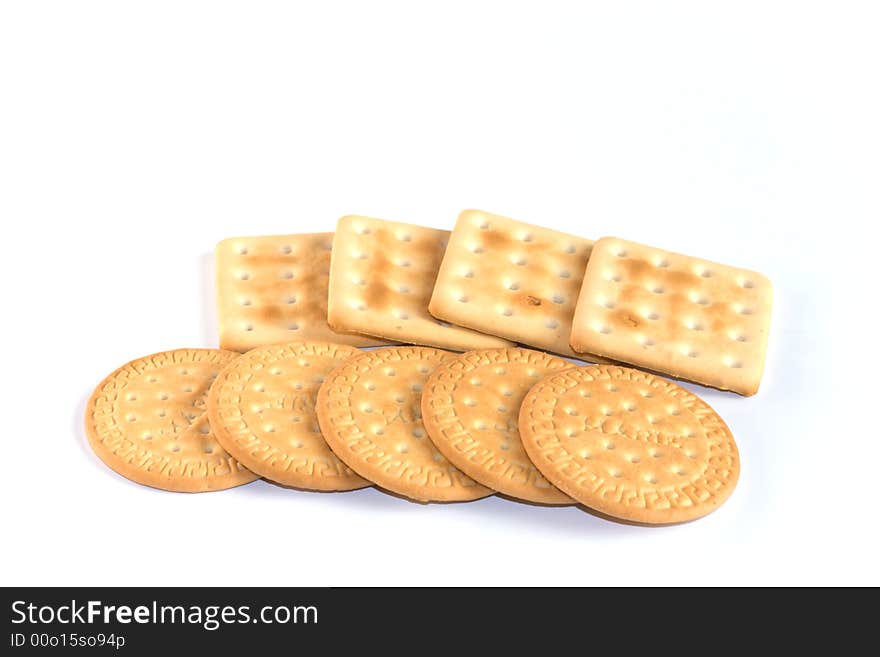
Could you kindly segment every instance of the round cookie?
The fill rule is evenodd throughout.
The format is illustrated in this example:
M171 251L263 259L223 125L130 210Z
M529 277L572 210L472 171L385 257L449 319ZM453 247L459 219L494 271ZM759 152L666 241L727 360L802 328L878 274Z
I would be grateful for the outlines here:
M613 517L643 523L671 523L691 520L710 513L728 499L736 484L740 467L737 447L727 425L705 402L676 384L653 375L628 368L602 365L576 368L548 376L528 392L520 408L519 427L523 445L534 463L553 484L586 506Z
M470 351L437 367L425 385L421 402L423 422L430 438L439 451L460 470L478 482L499 492L531 502L546 504L571 504L575 501L547 481L530 460L519 437L518 414L523 397L535 383L548 374L574 367L569 361L540 352L516 348L499 348Z
M202 419L209 387L221 369L240 355L233 352L210 349L182 349L159 353L132 361L114 371L97 386L88 403L85 416L85 428L90 445L98 457L113 470L135 482L165 490L183 492L200 492L225 489L251 482L258 478L221 448Z
M330 371L359 352L356 348L327 342L305 341L260 347L247 352L218 375L208 398L208 416L219 443L253 472L282 485L321 491L346 491L366 487L371 484L357 475L332 453L321 434L315 414L315 399L319 387Z
M328 443L335 453L356 472L391 492L419 501L469 501L491 495L493 491L478 484L455 468L432 444L421 421L420 399L423 386L434 368L456 355L438 349L423 347L395 347L366 352L350 360L332 372L319 391L317 409L320 426Z

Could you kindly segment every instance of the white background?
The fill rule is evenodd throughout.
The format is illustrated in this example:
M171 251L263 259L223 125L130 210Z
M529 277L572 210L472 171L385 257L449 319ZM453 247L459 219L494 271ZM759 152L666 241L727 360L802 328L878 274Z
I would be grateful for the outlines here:
M446 584L878 584L878 524L877 257L880 170L879 15L870 3L643 3L471 2L422 3L4 2L0 7L0 263L3 284L2 433L0 584L247 584L270 585ZM374 490L332 495L289 491L261 482L237 490L196 496L166 493L132 484L104 467L90 451L81 428L84 402L102 376L130 359L169 348L216 345L210 264L213 245L225 236L331 230L337 217L351 212L448 228L464 207L477 207L592 238L612 234L764 272L774 281L776 297L766 375L759 395L748 399L692 386L726 418L742 451L742 477L733 498L715 514L688 525L650 529L606 522L575 508L539 508L495 498L462 505L415 505Z

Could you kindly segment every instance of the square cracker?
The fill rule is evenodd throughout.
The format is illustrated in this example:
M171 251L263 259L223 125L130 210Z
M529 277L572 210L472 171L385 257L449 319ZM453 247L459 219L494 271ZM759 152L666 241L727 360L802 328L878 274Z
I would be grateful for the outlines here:
M480 331L557 353L584 358L589 357L573 353L569 343L572 317L584 271L592 249L592 241L477 210L465 210L460 215L451 236L437 278L429 309L435 317Z
M339 220L334 239L330 271L328 310L328 323L336 329L379 336L398 341L462 351L477 349L512 346L507 340L441 322L429 314L428 305L449 235L448 231L359 216L346 216Z
M575 313L570 345L577 351L586 351L695 382L748 395L757 392L763 371L772 303L771 282L761 274L610 237L598 240L593 248Z
M218 320L221 348L237 351L246 351L258 346L302 340L321 340L361 347L382 344L380 340L332 331L327 322L327 291L333 233L240 237L224 239L215 248Z

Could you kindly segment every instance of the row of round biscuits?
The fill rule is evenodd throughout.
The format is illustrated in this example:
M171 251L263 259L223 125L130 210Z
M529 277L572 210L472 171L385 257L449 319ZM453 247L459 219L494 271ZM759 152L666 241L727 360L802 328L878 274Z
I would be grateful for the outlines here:
M638 370L608 365L583 366L540 352L517 348L486 349L459 354L428 347L391 347L365 351L327 342L296 342L256 348L244 354L208 349L176 350L130 362L107 377L94 391L86 413L86 431L94 451L112 469L137 482L164 489L192 492L230 488L262 477L285 486L309 490L344 491L376 485L392 493L422 502L470 501L498 492L528 502L557 505L579 503L611 517L646 523L682 522L707 514L724 502L735 487L739 470L738 450L727 426L707 404L678 385Z

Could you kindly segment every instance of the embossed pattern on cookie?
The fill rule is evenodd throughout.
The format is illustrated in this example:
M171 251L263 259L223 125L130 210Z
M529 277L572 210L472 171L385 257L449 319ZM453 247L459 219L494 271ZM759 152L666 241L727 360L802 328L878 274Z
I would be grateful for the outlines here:
M493 491L475 482L449 463L430 441L422 422L420 400L423 387L433 369L456 354L437 349L424 347L393 347L366 352L346 362L327 377L318 394L317 412L321 428L328 443L335 453L355 471L388 491L422 502L468 501L491 495Z
M608 515L632 521L658 524L687 521L706 515L722 504L735 489L740 465L737 447L728 427L710 406L684 388L656 376L628 368L601 365L575 368L544 378L526 396L520 409L519 426L523 445L534 463L552 483L586 506Z
M370 483L357 475L333 454L322 437L315 413L315 399L319 387L330 371L359 352L356 348L332 343L307 341L265 346L249 351L221 372L211 389L208 401L209 418L220 443L250 469L268 479L284 485L313 490L342 491L367 487Z
M113 470L135 482L165 490L181 492L201 492L224 489L248 483L258 478L224 450L215 439L205 418L205 402L209 387L221 369L240 355L233 352L209 349L181 349L159 353L134 360L114 371L97 386L88 403L85 416L85 428L90 445L98 457Z
M440 365L429 378L422 396L422 416L429 436L440 452L459 469L477 481L502 493L531 502L547 504L572 504L573 500L547 481L530 460L522 445L518 429L519 408L524 396L533 385L548 374L575 367L572 363L561 358L530 350L513 348L471 351Z

